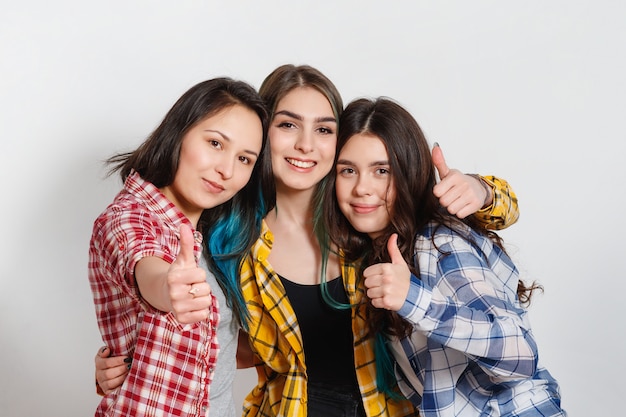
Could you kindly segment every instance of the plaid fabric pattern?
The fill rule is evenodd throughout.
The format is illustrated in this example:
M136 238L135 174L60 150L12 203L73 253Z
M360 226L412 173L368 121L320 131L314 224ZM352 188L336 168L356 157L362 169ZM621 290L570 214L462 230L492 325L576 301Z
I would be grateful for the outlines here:
M397 367L400 387L405 395L420 407L421 416L566 416L560 405L559 387L555 379L539 364L537 347L525 311L519 304L516 292L519 277L517 269L509 257L489 240L468 228L464 237L446 227L430 223L416 239L416 263L421 274L420 278L412 277L410 290L404 305L398 313L416 326L412 336L392 343L395 355L404 366Z
M280 280L267 261L272 247L273 235L264 221L261 235L255 244L247 261L243 266L241 278L243 292L251 317L249 324L249 332L251 345L263 362L256 365L259 378L258 384L248 395L244 403L244 416L263 416L305 417L307 413L307 386L306 367L301 333L295 314ZM411 403L405 400L395 401L377 391L373 339L366 337L365 314L365 306L362 305L352 310L356 372L366 412L369 417L380 416L398 417L418 415ZM365 296L362 289L357 291L355 272L351 265L342 265L342 276L350 302L355 305Z
M177 322L172 313L164 313L155 309L141 298L135 284L133 272L138 260L148 256L158 257L172 263L179 251L179 225L185 223L192 227L188 220L159 190L136 173L132 173L125 182L124 187L109 206L95 221L90 245L88 270L98 324L104 343L110 347L112 356L124 355L133 357L132 367L122 386L103 398L96 412L96 416L149 416L176 415L205 416L209 406L209 389L219 348L216 336L216 330L219 318L217 301L214 296L209 320L184 326ZM196 260L202 254L202 236L194 232Z
M475 213L474 217L486 226L484 227L491 230L501 230L515 223L519 217L519 210L517 197L508 182L502 179L492 176L480 176L492 189L494 194L492 205L485 208Z

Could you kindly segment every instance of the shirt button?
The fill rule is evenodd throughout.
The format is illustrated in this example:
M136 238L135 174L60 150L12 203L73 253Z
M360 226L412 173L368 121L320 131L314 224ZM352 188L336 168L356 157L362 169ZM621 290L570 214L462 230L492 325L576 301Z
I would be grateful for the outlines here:
M300 399L301 404L306 404L306 398L303 397L301 398Z
M263 254L259 254L257 258L259 260L257 261L263 262L266 258L267 257Z

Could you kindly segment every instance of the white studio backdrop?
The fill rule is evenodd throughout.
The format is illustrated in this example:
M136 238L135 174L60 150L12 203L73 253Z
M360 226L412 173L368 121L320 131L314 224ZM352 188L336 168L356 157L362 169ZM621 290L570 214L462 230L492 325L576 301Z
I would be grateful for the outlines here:
M468 172L495 174L510 181L520 200L521 219L502 234L525 279L537 279L546 289L529 308L542 361L560 382L565 406L571 416L620 416L626 348L622 318L626 224L623 214L626 175L623 170L626 110L626 3L618 1L449 1L445 2L311 1L71 1L0 1L0 174L3 181L0 292L0 416L89 416L100 399L95 395L93 355L101 344L87 278L87 250L93 219L109 203L121 185L116 177L105 179L102 161L115 152L133 149L150 133L176 99L194 83L223 74L258 85L271 70L282 63L311 64L326 73L337 85L346 102L361 96L390 96L405 105L417 118L431 142L440 142L450 166ZM254 371L240 371L234 391L239 401L255 382Z

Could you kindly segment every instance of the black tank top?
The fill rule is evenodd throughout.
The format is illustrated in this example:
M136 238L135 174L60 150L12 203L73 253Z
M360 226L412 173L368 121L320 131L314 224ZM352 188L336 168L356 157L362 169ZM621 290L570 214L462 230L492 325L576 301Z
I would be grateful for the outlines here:
M338 310L331 307L323 300L321 293L321 285L304 285L292 282L281 276L280 277L297 318L303 339L305 358L307 366L308 381L312 383L330 383L339 387L356 389L358 392L354 362L353 340L350 309ZM347 304L348 298L343 285L342 279L337 278L327 282L328 292L335 301Z

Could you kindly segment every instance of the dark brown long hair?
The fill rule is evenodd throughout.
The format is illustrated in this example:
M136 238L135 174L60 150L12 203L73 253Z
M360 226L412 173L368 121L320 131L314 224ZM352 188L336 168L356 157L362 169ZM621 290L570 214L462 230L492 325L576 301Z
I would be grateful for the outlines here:
M260 234L261 220L265 211L261 197L262 191L261 174L271 162L266 145L267 140L268 114L263 101L255 89L248 83L226 77L220 77L198 83L185 92L175 103L158 126L138 148L132 152L116 154L106 161L111 167L109 174L119 172L123 182L134 169L145 180L160 188L172 184L178 170L183 139L187 132L202 121L229 107L239 105L251 110L259 117L263 130L263 142L260 155L253 169L249 182L230 200L216 207L204 210L199 220L198 229L205 237L204 257L226 296L227 302L242 325L246 323L247 312L239 283L239 270L241 263Z
M360 273L367 266L378 263L390 262L386 244L393 232L398 234L398 246L412 273L419 278L420 274L414 263L415 237L431 220L447 226L470 238L463 224L467 224L477 232L492 239L494 244L505 250L498 235L481 227L472 218L460 220L443 209L432 191L436 183L436 175L428 143L420 127L413 117L400 105L388 98L379 98L374 100L364 99L355 100L346 107L340 121L338 137L337 156L350 138L356 134L369 134L380 138L387 150L390 169L396 189L394 202L389 224L378 237L372 240L368 235L355 230L340 211L335 195L336 170L331 171L331 180L325 196L325 209L327 225L332 242L343 250L346 260L360 265ZM369 330L375 334L382 331L400 337L407 336L412 330L411 326L394 312L374 308L370 306ZM518 295L521 301L528 301L535 286L527 287L519 280Z

